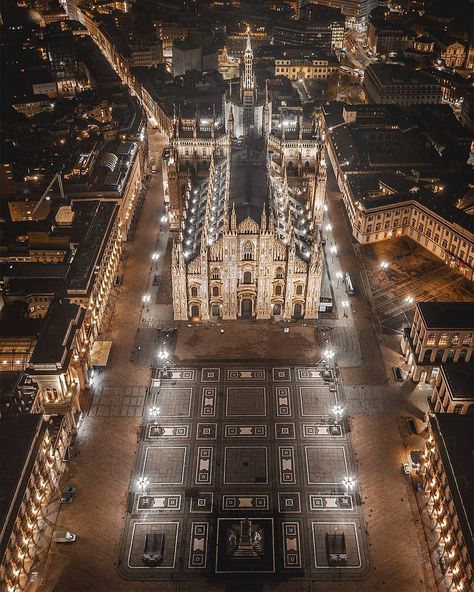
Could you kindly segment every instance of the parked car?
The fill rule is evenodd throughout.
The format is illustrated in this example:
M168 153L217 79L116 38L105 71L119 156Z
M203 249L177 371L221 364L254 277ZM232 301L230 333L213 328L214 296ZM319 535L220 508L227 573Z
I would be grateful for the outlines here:
M73 496L69 495L65 495L61 496L59 501L61 505L62 504L69 504L73 503L75 498Z
M76 541L76 534L66 530L59 530L53 532L53 540L57 543L71 543Z
M72 496L74 496L75 495L77 491L75 487L69 486L67 486L63 488L62 493L65 494Z

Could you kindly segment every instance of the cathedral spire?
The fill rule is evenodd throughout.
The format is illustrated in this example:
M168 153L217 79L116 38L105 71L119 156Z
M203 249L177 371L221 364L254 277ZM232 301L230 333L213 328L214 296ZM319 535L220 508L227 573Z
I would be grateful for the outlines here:
M231 221L231 232L234 234L238 233L237 232L237 219L235 210L235 206L234 202L232 206Z
M267 229L267 223L266 206L264 205L262 209L261 219L260 226L260 233L262 234L266 233Z
M244 54L244 69L243 86L243 90L255 90L255 79L253 69L253 52L251 44L250 33L250 28L247 28L247 37L246 48Z

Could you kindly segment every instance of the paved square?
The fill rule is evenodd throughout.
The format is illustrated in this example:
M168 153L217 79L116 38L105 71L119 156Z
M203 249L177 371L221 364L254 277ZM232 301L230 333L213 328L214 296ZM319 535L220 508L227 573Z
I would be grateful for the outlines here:
M193 388L162 387L159 392L156 398L156 403L160 408L160 417L190 417L192 402Z
M303 386L298 388L300 401L300 409L302 417L323 417L329 415L332 407L336 404L336 393L331 393L328 386Z
M147 476L151 484L179 485L177 484L183 484L187 449L185 446L178 446L154 447L150 446L146 448L142 474Z
M247 446L226 446L224 449L224 467L223 484L264 484L268 483L268 463L267 458L268 452L266 447L261 446L257 447Z
M337 569L355 569L361 567L361 555L359 537L357 530L357 526L355 522L312 522L313 547L314 555L314 564L317 569L327 569L331 567L328 560L326 534L344 534L347 554L347 560L345 564L341 563L337 566Z
M274 367L268 364L231 367L214 360L195 368L173 368L168 377L152 384L152 402L162 408L159 421L144 417L143 440L139 442L120 555L120 570L126 578L174 581L179 589L200 588L202 578L218 574L249 574L265 574L265 583L271 585L281 577L303 590L310 580L362 577L368 565L365 532L357 491L345 496L342 480L349 475L357 477L346 422L334 423L330 410L336 402L344 405L343 397L334 391L334 373L323 364L303 367L288 366L284 361ZM147 568L141 560L145 528L153 528L165 533L166 556L159 569ZM344 529L349 558L343 569L327 564L326 532L339 527ZM149 481L145 492L137 492L136 483L143 476ZM301 582L290 582L293 576Z
M306 473L307 483L312 484L330 483L341 484L343 479L348 475L348 470L345 449L341 446L305 446Z
M240 387L228 387L226 390L226 410L225 412L227 417L246 417L253 416L264 417L267 415L266 406L266 392L265 387L257 387L244 386Z
M148 571L161 570L168 570L174 568L176 563L176 552L178 539L179 521L147 521L145 522L137 522L133 524L131 540L128 557L128 567L137 570L144 570ZM164 535L163 558L158 566L149 567L144 564L142 558L146 533L160 533Z

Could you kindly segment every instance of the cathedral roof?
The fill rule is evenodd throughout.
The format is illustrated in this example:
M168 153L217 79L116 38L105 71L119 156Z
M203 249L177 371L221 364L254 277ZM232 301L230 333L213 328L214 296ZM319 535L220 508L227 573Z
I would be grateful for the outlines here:
M265 146L263 140L257 141L250 140L242 146L235 147L232 152L230 182L230 203L234 204L238 223L249 217L258 223L261 215L263 206L267 202L268 192Z

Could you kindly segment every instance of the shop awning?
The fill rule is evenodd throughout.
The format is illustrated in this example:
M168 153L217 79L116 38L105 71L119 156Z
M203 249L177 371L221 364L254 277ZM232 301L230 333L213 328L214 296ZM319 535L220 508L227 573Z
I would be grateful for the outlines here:
M107 365L110 352L112 345L112 340L105 340L103 341L96 341L93 345L91 355L91 361L93 367L106 367Z

